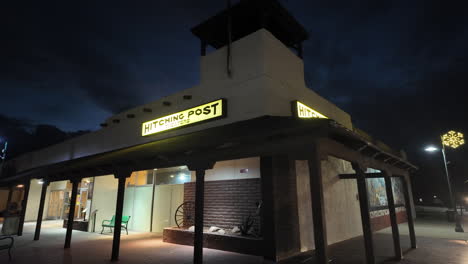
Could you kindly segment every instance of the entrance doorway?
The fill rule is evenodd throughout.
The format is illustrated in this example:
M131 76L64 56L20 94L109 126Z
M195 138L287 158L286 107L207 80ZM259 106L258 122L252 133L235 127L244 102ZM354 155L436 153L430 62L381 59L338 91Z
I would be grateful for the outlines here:
M50 193L50 197L48 206L47 215L46 219L50 220L54 220L63 219L64 209L65 202L64 201L65 196L68 196L68 192L62 191L64 190L61 190L57 191L51 191Z

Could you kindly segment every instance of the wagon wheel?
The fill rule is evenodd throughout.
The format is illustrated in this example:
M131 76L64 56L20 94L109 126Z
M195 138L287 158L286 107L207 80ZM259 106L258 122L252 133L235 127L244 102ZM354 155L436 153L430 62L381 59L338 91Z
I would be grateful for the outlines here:
M177 226L177 227L181 228L182 227L189 227L193 225L194 225L194 221L195 207L194 202L190 201L188 201L183 203L176 209L175 214L175 222Z

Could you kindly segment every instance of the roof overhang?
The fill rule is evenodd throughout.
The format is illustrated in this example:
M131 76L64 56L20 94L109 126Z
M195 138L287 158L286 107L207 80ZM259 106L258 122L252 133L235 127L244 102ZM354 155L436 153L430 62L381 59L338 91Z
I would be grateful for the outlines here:
M0 185L5 185L31 178L49 178L53 180L69 179L75 176L88 177L112 174L119 168L130 168L134 171L175 166L206 161L218 161L267 155L307 152L306 145L314 143L319 138L329 138L361 154L406 171L416 170L416 167L401 157L383 150L361 137L356 133L339 125L334 121L327 119L301 119L290 117L265 116L257 118L161 140L76 159L53 164L19 172L14 176L0 180Z

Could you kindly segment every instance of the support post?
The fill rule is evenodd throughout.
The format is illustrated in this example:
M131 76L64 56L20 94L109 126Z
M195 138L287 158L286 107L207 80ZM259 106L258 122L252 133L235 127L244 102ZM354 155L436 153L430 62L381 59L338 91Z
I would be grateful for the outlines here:
M411 248L415 249L416 247L417 249L417 244L414 226L414 222L411 199L410 198L409 189L406 177L400 177L402 181L405 200L405 206L407 217L409 232L411 244Z
M215 162L203 162L195 164L187 164L190 171L196 171L195 194L195 221L194 244L194 255L193 264L203 264L203 240L204 210L204 192L205 170L213 168Z
M77 196L78 186L81 180L81 178L77 178L79 179L71 179L72 185L72 191L71 195L69 212L68 217L66 234L64 247L65 249L70 248L73 225L75 213L76 201Z
M123 209L125 189L125 184L126 178L130 177L132 172L125 170L115 172L114 177L118 179L117 201L116 202L115 222L113 238L112 250L111 261L117 261L119 257L120 244L120 240L122 221Z
M7 189L9 190L8 194L7 203L7 210L9 210L8 208L12 198L13 191L13 187L11 186Z
M17 235L19 236L22 236L24 224L25 216L27 205L29 195L30 185L30 180L27 180L24 184L24 189L23 198L21 204L21 210L18 229Z
M203 264L203 234L204 216L203 211L204 213L204 191L205 169L196 169L196 182L195 205L195 225L194 248L194 264Z
M260 158L262 202L262 219L263 251L263 255L265 260L277 262L283 259L288 258L300 252L300 234L298 210L298 202L296 182L295 160L284 154L270 156L264 156Z
M264 246L263 251L263 255L265 259L276 261L276 248L275 227L274 214L275 202L273 188L274 188L273 179L273 160L272 156L262 156L260 159L261 187L262 197L262 205L261 228Z
M312 205L312 210L314 231L315 253L318 263L323 264L328 264L329 260L328 253L328 244L327 237L324 201L322 172L321 168L320 149L318 145L312 145L311 154L308 160L310 182L310 186Z
M363 232L365 249L366 253L366 264L375 264L375 256L374 252L372 232L370 219L369 204L366 182L365 173L358 163L353 163L353 168L356 172L357 176L357 183L359 199Z
M390 219L392 230L393 243L394 247L395 259L397 260L401 260L403 256L402 255L402 251L400 241L400 237L399 230L396 213L394 198L393 192L391 175L387 172L386 172L384 177L385 181L387 199Z
M42 187L40 200L38 213L36 227L35 231L34 240L39 240L43 215L45 199L47 191L47 188L49 184L49 181L45 179L43 181Z

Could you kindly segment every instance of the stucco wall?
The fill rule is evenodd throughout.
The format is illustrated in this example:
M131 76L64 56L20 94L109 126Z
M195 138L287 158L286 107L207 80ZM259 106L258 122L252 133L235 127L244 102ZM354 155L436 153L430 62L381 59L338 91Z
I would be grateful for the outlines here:
M355 180L341 180L338 175L345 173L354 173L350 163L346 161L330 156L326 160L322 161L322 170L325 210L325 216L327 228L327 233L328 243L331 244L362 235L362 226L360 216L360 211L359 202L357 198L357 186ZM312 220L309 173L307 161L296 161L296 167L298 190L298 201L299 219L301 239L301 251L305 251L314 249L313 224Z
M117 194L118 180L112 175L103 176L95 177L94 186L93 199L92 203L91 212L97 209L98 211L96 217L96 232L101 232L101 224L103 220L110 220L115 213ZM92 225L89 225L89 231L92 231Z
M295 100L300 100L314 109L348 127L352 127L350 116L305 86L302 60L286 47L268 31L262 29L232 43L232 78L228 78L225 71L226 59L226 47L216 50L201 58L201 81L199 85L162 98L158 100L123 112L107 119L108 127L99 130L38 151L28 153L16 159L16 163L19 171L35 167L145 143L192 132L267 115L282 116L291 116L290 101ZM228 114L227 118L145 137L141 137L141 123L147 121L205 103L220 98L226 98L228 102ZM184 100L182 95L192 95L191 100ZM163 106L162 101L172 102L170 106ZM144 112L143 108L150 108L152 112ZM127 114L133 114L135 118L127 118ZM120 123L112 123L113 119L119 119Z
M40 198L42 186L37 179L32 179L30 183L30 187L27 205L25 217L25 221L36 221L39 207Z
M40 199L42 188L42 184L39 184L39 179L32 179L31 182L26 211L25 221L37 221L37 217L39 208ZM55 182L51 182L47 188L46 196L45 199L43 215L43 219L47 219L48 205L49 205L50 193L51 191L62 190L66 190L67 184L68 181L59 181Z
M252 178L260 178L260 161L259 157L253 157L251 158L240 159L234 160L222 161L216 162L212 170L207 170L205 176L205 181L231 180L247 179ZM191 180L193 183L196 179L194 170L191 173Z

